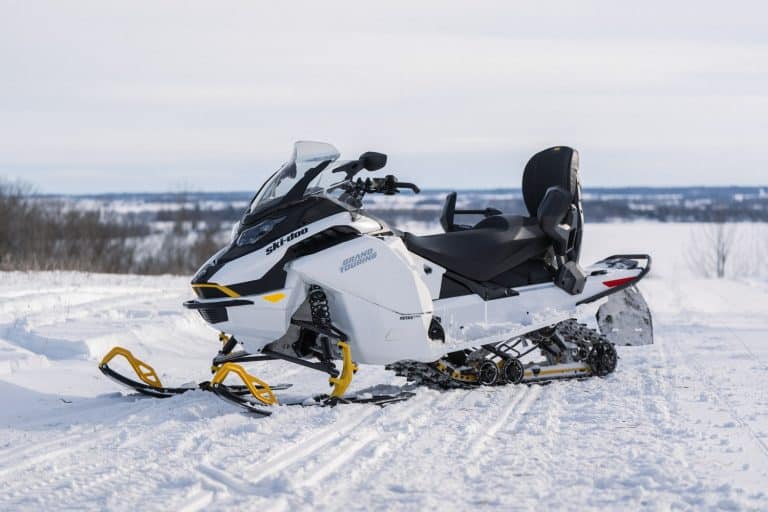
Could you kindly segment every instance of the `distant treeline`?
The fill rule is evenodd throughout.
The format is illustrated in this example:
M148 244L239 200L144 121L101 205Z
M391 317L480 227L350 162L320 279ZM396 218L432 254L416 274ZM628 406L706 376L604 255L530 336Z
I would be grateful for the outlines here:
M609 188L588 188L584 190L583 198L585 217L588 222L604 222L650 220L665 222L707 222L724 218L731 222L768 222L768 187L731 187L675 187L655 188L639 187ZM152 203L158 209L130 215L144 222L175 221L179 204L186 202L190 220L208 222L235 222L243 207L253 195L249 192L206 192L174 194L164 193L87 195L81 196L59 196L58 199L76 202L86 200L96 201L106 205L117 202L140 204ZM387 197L373 196L368 206L369 211L385 219L414 220L424 222L436 221L447 190L425 190L416 197L406 193L393 200ZM459 208L480 209L490 206L512 214L527 214L520 189L500 189L496 190L459 190ZM206 209L198 206L205 203L217 205Z
M158 235L152 233L149 224L135 221L132 217L100 211L85 211L72 209L70 204L53 198L42 199L32 194L29 185L0 181L0 270L72 270L114 273L134 273L155 274L164 273L189 274L219 248L222 228L221 223L193 221L198 215L184 208L177 209L166 220L172 222L172 229ZM145 246L154 241L158 245L154 250Z
M30 186L0 180L0 270L75 270L100 272L153 274L168 273L189 275L227 242L231 226L239 218L250 195L245 193L124 194L87 196L43 196L35 194ZM585 191L584 208L586 222L648 220L667 222L768 222L768 194L760 188L723 187L719 188L665 189L598 189ZM436 226L445 192L427 189L418 196L403 195L395 199L376 196L366 205L369 212L397 227L413 221ZM493 191L461 191L459 209L480 209L490 206L508 213L527 215L519 189ZM472 224L480 218L462 218L459 222Z
M583 202L585 222L655 221L666 222L768 222L768 201L762 201L766 205L760 208L752 204L733 203L711 204L694 207L686 207L670 204L647 205L619 200L610 200L590 199ZM409 221L426 222L434 222L439 216L440 212L439 208L370 208L370 212L385 221L395 225ZM472 201L461 208L470 209L482 209L488 206L498 209L506 213L529 215L522 200L497 200L485 202ZM471 216L466 223L471 223Z

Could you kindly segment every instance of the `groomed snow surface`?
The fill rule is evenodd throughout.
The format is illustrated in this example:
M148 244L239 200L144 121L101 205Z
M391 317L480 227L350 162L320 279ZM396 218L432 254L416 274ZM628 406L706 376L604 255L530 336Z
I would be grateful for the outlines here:
M361 405L321 408L279 407L270 418L254 418L209 393L198 391L163 400L128 395L96 369L97 360L113 345L120 344L155 366L165 385L208 379L209 359L219 348L215 335L196 314L179 307L190 295L187 278L119 276L72 273L0 273L0 510L200 510L208 507L259 510L459 510L517 510L604 509L647 510L768 510L768 283L763 279L720 280L693 278L683 270L680 239L687 227L645 224L628 226L596 226L588 232L584 262L626 250L656 252L655 270L640 286L655 314L656 345L644 347L620 347L618 372L603 379L443 392L421 389L410 401L383 408ZM282 396L303 396L329 389L322 375L283 363L261 364L250 369L270 383L292 382L296 385ZM353 392L379 384L403 385L404 381L377 367L363 366L353 382Z

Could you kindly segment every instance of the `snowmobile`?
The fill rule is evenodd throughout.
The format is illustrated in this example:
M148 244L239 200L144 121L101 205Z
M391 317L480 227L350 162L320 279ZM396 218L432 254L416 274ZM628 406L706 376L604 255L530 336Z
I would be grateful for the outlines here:
M384 365L413 384L442 388L502 385L607 375L615 370L618 358L614 343L624 336L643 344L653 341L650 311L634 285L651 270L651 257L644 254L612 255L584 269L579 262L584 223L577 150L561 145L534 154L524 169L521 192L528 215L508 214L491 207L478 210L456 209L457 192L447 194L439 219L444 233L421 236L397 230L366 210L363 199L367 194L395 195L405 190L420 193L419 187L390 175L363 178L360 174L385 168L387 155L370 151L353 160L339 160L340 154L331 144L304 141L295 143L292 157L263 184L232 231L231 242L202 265L190 283L196 297L184 303L218 331L223 346L212 360L213 378L196 386L165 388L152 367L117 346L99 363L102 373L144 394L166 397L201 387L253 412L265 414L280 403L275 392L288 386L271 386L244 369L243 363L283 360L328 374L332 392L306 401L327 406L342 402L392 403L412 396L412 388L393 394L357 396L345 395L359 364ZM117 355L127 359L141 381L114 371L108 364ZM574 319L602 307L608 309L598 316L600 331L579 323ZM481 219L471 225L456 221L471 215ZM240 377L241 386L224 383L229 375Z

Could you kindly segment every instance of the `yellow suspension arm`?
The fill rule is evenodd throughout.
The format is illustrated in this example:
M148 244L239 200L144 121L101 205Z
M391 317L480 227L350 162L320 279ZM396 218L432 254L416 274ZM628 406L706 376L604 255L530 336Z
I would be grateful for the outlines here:
M277 398L267 383L250 374L240 365L233 363L226 363L219 367L211 380L211 385L222 384L228 373L234 373L238 375L253 396L262 403L266 405L278 405Z
M341 399L352 381L353 375L358 369L357 365L352 361L351 350L349 344L343 341L339 341L338 346L342 352L343 367L340 377L331 377L328 382L335 386L330 396Z
M129 363L141 381L150 386L161 389L162 385L154 369L146 363L138 359L128 350L122 347L116 346L107 354L101 359L100 366L105 366L115 357L119 355L124 357Z

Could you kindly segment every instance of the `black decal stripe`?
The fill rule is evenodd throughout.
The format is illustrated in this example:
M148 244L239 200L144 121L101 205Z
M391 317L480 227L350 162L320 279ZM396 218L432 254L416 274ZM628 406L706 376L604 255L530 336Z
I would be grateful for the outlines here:
M287 263L301 257L316 253L336 245L358 238L361 234L355 229L348 226L337 226L322 231L290 247L283 256L261 279L233 284L226 286L242 296L261 294L285 287L286 273L284 268Z
M267 218L286 216L284 220L262 239L255 244L240 247L233 241L223 254L218 257L216 261L200 269L192 280L192 284L202 284L213 280L214 274L228 262L271 245L285 236L319 220L347 210L340 205L322 197L311 196L270 211L267 215L253 216L244 215L243 224L235 239L244 230Z
M190 300L183 303L183 306L188 309L212 309L232 307L246 305L252 305L254 301L242 299L233 299L231 300L221 301L210 303L212 302L199 302L194 300Z
M224 292L220 290L215 288L201 287L193 287L193 290L199 298L207 299L211 299L230 298Z

